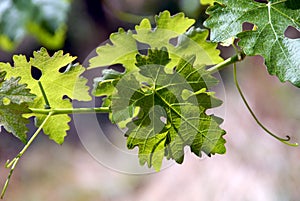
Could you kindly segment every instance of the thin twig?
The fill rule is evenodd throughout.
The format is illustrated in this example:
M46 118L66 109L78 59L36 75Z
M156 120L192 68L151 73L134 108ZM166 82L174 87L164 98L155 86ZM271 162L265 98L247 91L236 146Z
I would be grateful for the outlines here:
M6 168L10 168L10 171L5 183L2 190L1 194L1 198L2 200L4 196L10 181L10 179L19 160L32 143L34 140L38 135L46 123L52 115L52 112L50 112L36 131L32 136L25 146L24 147L14 159L10 162L8 161L6 164Z

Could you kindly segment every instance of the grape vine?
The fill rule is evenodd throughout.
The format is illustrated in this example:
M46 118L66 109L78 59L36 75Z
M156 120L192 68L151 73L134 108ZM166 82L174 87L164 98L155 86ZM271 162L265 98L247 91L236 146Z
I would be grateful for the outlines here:
M290 25L300 31L300 22L299 7L291 7L290 1L274 0L263 3L251 0L220 0L201 2L212 5L206 10L210 17L203 23L208 29L194 27L195 20L185 17L184 12L172 16L169 11L165 11L156 16L154 26L148 19L144 19L132 30L125 31L121 27L118 32L110 34L110 42L97 48L97 55L90 59L90 63L87 69L73 61L77 58L59 51L50 56L45 47L35 51L30 59L22 55L13 55L13 65L6 63L0 63L0 125L22 141L25 145L18 155L6 164L10 171L1 194L3 198L14 170L20 159L41 131L58 144L62 144L69 128L70 115L78 113L107 113L112 123L126 129L125 135L128 149L138 148L139 163L159 171L164 158L182 163L184 159L184 148L189 147L194 154L200 157L204 155L225 154L225 131L220 126L223 120L213 114L207 114L207 110L221 105L222 101L218 99L211 89L219 83L213 74L228 66L234 65L234 81L244 103L255 120L264 131L279 141L291 146L298 146L298 144L290 142L290 136L283 138L274 134L259 121L244 96L237 80L236 63L241 61L247 56L260 55L264 57L266 66L271 75L276 75L280 81L288 81L300 88L300 57L299 53L300 39L290 39L283 34ZM116 64L123 66L124 72L111 69L102 70L102 75L95 77L91 95L86 78L82 77L83 73L92 69L102 69ZM72 108L71 100L90 101L92 96L102 98L101 107L85 108ZM236 54L224 61L216 45L230 43L236 50ZM27 137L29 117L35 117L36 132L28 139ZM39 69L42 75L37 81L30 73L33 67ZM253 30L243 30L242 25L246 22L253 24ZM210 40L207 39L210 31Z

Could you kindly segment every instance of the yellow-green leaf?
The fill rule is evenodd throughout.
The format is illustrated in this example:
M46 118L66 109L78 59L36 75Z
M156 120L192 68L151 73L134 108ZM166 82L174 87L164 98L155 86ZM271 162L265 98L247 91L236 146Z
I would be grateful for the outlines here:
M42 50L34 52L33 57L28 62L25 56L14 56L14 67L12 67L8 64L0 63L0 69L6 71L8 77L21 76L21 83L27 83L32 92L37 96L32 104L30 104L30 107L43 109L46 106L40 89L38 85L38 81L34 79L31 74L31 68L34 67L40 70L42 74L39 80L43 86L51 108L72 108L72 104L65 97L82 101L92 100L88 92L89 88L86 84L87 80L80 76L85 70L81 65L75 64L76 65L70 64L77 58L71 56L68 54L63 54L63 51L58 51L52 56L50 56L45 48L41 48ZM49 135L49 137L59 144L63 143L66 132L69 128L68 123L71 118L67 115L56 115L51 117L47 123L43 128L45 134ZM36 116L37 118L36 123L38 127L47 115L36 114L30 114L26 116ZM62 72L61 68L64 68Z

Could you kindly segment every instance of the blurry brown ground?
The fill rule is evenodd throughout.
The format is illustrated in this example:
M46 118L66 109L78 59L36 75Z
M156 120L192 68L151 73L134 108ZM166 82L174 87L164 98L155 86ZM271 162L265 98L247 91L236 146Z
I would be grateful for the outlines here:
M25 154L16 169L4 200L17 201L128 201L161 201L165 200L180 201L228 201L234 200L243 201L268 201L299 200L300 176L300 152L299 148L288 147L265 134L257 125L249 114L236 91L232 79L232 68L227 68L221 72L226 90L226 98L223 103L226 113L222 127L227 131L226 139L227 154L200 159L188 153L182 165L174 165L159 173L146 175L131 175L118 173L100 165L91 157L80 143L74 128L69 133L65 143L61 146L49 141L46 136L41 135ZM282 84L275 77L268 75L262 57L250 57L238 65L238 71L240 83L253 109L261 121L274 132L284 136L288 134L292 136L294 141L300 142L300 108L298 104L300 100L300 91L289 84ZM133 24L123 22L115 18L107 8L103 8L100 1L93 1L89 3L77 0L70 15L68 38L66 42L65 51L78 56L78 60L82 62L88 53L109 37L109 32L116 31L119 26L132 28ZM2 132L0 143L0 172L1 184L5 181L8 171L3 168L6 160L14 157L23 145L6 133ZM140 1L121 1L118 5L117 0L111 1L117 10L121 7L130 12L151 14L151 10L157 12L161 9L170 9L176 11L181 8L171 1L172 9L165 5L157 6L157 2L145 8ZM40 46L29 36L15 52L31 56L32 50L37 50ZM1 61L10 61L11 54L1 52ZM231 49L226 49L224 55L231 55Z

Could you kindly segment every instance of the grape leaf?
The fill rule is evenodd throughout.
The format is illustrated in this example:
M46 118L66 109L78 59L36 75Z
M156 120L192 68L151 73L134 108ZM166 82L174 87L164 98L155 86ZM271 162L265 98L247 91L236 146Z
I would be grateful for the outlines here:
M213 116L210 116L205 113L208 108L219 106L222 102L215 98L213 93L207 91L207 87L215 85L218 81L207 73L204 66L196 68L192 67L195 60L194 56L190 57L186 61L182 59L175 68L174 72L168 74L165 70L167 65L171 59L165 47L160 50L149 50L148 55L136 55L136 65L140 70L123 75L122 79L117 82L116 89L111 98L112 117L113 115L116 122L124 121L131 117L131 121L126 126L127 145L130 150L135 147L139 147L139 158L141 166L147 163L149 167L153 166L158 171L161 167L163 157L171 158L180 163L183 161L184 147L189 146L196 155L201 156L202 151L209 155L218 153L220 154L225 153L225 149L223 136L226 132L220 128L218 123ZM130 113L131 108L139 108L138 114ZM127 115L119 115L125 111ZM183 94L188 92L188 96Z
M299 38L293 39L287 38L284 34L288 26L292 26L299 30L300 30L300 20L299 9L295 9L295 7L290 8L289 3L285 1L277 0L273 0L266 3L260 3L253 0L242 0L238 1L232 0L219 0L218 2L223 3L223 5L217 3L206 11L212 16L203 24L207 27L211 29L211 40L219 42L224 41L229 38L234 36L240 39L239 44L247 55L261 55L264 57L266 65L270 74L275 75L282 81L289 81L296 86L300 88L300 56L299 52L300 42ZM242 31L242 26L246 21L255 25L254 30Z
M111 107L110 120L122 127L127 127L126 135L128 148L139 147L139 158L142 165L146 163L159 171L164 157L175 159L180 164L183 160L183 152L184 146L189 146L196 155L201 156L202 151L209 155L217 153L221 154L225 152L223 135L226 133L219 127L220 122L218 118L205 114L206 109L219 106L222 102L215 98L213 92L208 92L209 88L217 84L217 80L208 74L204 65L210 65L223 61L216 48L217 44L206 41L209 31L190 27L195 21L185 17L183 13L171 16L167 10L155 17L156 27L152 28L149 20L145 19L135 28L135 32L121 30L117 33L111 35L111 44L97 48L98 56L91 59L89 68L104 67L115 64L122 64L125 69L125 73L118 73L112 70L103 71L102 77L95 79L94 90L95 96L106 96L102 106ZM148 53L147 57L139 54L146 50ZM121 53L115 53L120 49ZM190 57L186 55L195 55Z
M52 0L37 0L33 1L15 0L0 0L0 46L4 49L9 51L13 50L18 43L28 34L35 36L42 44L50 48L58 48L62 46L65 37L66 27L66 21L67 15L70 5L70 1Z
M195 64L210 65L218 63L222 61L222 59L219 55L220 51L216 49L217 45L218 44L206 41L208 34L207 30L196 29L190 26L194 25L195 20L185 17L183 13L179 13L173 16L170 15L169 11L164 11L155 17L156 27L152 28L150 21L147 19L143 19L140 24L135 27L135 32L129 31L125 32L123 29L119 29L119 32L111 34L110 39L112 44L108 44L97 48L98 55L90 60L90 65L89 69L100 67L104 67L115 64L122 64L125 68L127 72L137 70L137 67L134 65L135 57L139 50L151 48L158 48L167 47L173 61L168 64L171 69L184 55L189 55L196 54L196 59ZM146 44L146 46L141 46L138 44ZM171 41L175 38L175 42Z
M27 139L27 134L28 129L25 125L30 122L25 118L22 117L22 114L30 112L28 108L28 104L34 101L35 95L31 94L29 89L27 89L25 84L19 84L20 78L15 78L13 77L8 80L5 80L6 72L0 72L0 127L3 126L9 132L10 132L24 143L26 143Z
M69 100L64 97L66 96L69 98L83 101L87 101L91 99L88 93L88 88L86 85L87 80L85 78L79 77L85 70L81 65L71 65L70 63L76 59L68 54L64 55L62 51L58 51L51 58L45 48L41 48L39 52L34 52L34 57L28 62L25 56L14 56L14 65L13 69L9 64L0 63L0 69L5 70L9 77L16 76L21 76L21 83L27 83L32 92L37 96L34 101L35 102L29 105L34 108L44 108L45 103L42 96L40 89L36 80L31 77L31 66L38 68L41 71L42 75L39 80L42 84L50 104L51 108L72 108L72 105ZM52 116L43 128L44 133L48 135L52 139L59 144L62 144L66 135L66 131L69 130L68 122L70 121L70 117L64 114L62 115L58 115ZM30 114L27 116L36 116L36 125L39 126L47 115L35 114ZM66 69L62 73L58 71L65 66L68 65Z
M208 36L208 30L196 29L193 27L189 28L194 22L194 20L186 18L182 12L171 17L169 11L165 11L156 16L156 23L157 25L153 30L149 20L145 19L136 28L135 32L129 31L125 32L123 29L119 29L119 32L111 34L110 39L112 44L108 44L98 47L97 50L98 55L90 60L90 65L89 69L100 67L106 67L115 64L122 64L125 68L125 74L139 69L134 65L135 61L135 57L139 50L149 49L149 47L156 48L161 48L165 45L168 49L172 60L167 64L170 71L178 63L180 59L186 55L190 55L195 54L196 58L195 64L200 65L211 65L222 61L222 59L219 55L220 51L216 49L217 45L216 43L207 42L206 39ZM115 79L115 71L103 71L103 77L95 78L94 83L94 89L93 91L95 96L106 96L103 106L110 106L110 97L118 80L124 75L120 73ZM176 38L176 46L169 40ZM140 43L147 44L147 47L139 46ZM116 121L111 117L112 122Z

